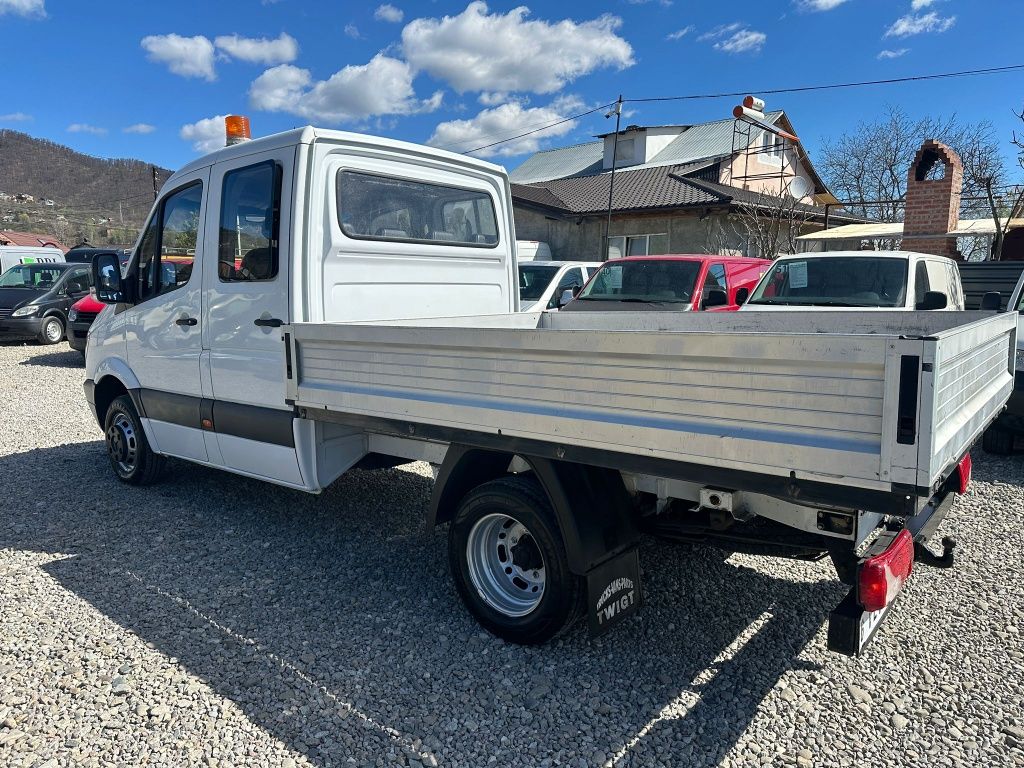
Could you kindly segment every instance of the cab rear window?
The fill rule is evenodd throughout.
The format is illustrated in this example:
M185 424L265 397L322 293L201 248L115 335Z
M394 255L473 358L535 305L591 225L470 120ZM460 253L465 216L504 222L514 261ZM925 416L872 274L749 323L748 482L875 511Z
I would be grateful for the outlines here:
M337 203L339 223L344 234L349 237L359 239L489 248L495 247L499 241L495 209L492 198L481 191L359 172L340 170L337 176Z

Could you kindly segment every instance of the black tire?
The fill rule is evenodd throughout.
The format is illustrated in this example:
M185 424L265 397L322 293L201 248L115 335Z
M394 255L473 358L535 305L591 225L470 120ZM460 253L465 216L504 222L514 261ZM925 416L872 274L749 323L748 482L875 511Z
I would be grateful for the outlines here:
M997 455L1009 455L1013 453L1015 441L1015 433L1003 427L994 424L987 429L983 435L982 444L983 450L987 453Z
M105 439L112 468L121 481L130 485L143 486L157 482L164 468L165 459L151 450L132 400L129 395L122 395L113 400L107 411L104 420Z
M483 484L466 495L449 527L449 566L461 599L480 624L494 635L513 643L529 645L542 644L572 627L584 613L585 580L569 570L564 543L553 511L544 491L534 479L523 477L507 477ZM528 554L542 557L541 566L544 580L539 603L524 615L510 615L485 598L473 580L468 549L475 526L486 519L493 520L496 514L511 518L525 527L534 547ZM509 547L507 563L512 563L520 546L530 547L524 534L524 545Z
M45 345L56 344L65 339L65 327L63 322L59 316L53 315L44 318L37 339L40 344Z

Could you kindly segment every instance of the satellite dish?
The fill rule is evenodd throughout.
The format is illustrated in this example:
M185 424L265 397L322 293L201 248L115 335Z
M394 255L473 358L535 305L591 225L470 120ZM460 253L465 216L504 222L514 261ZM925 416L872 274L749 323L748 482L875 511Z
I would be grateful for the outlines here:
M809 195L813 192L813 185L806 178L799 176L795 176L790 182L788 186L789 194L794 198L799 200Z

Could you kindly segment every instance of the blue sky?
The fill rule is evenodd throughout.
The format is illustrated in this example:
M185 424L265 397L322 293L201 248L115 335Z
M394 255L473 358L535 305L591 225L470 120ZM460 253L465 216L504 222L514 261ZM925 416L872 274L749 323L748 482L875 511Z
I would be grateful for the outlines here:
M222 140L221 114L249 114L257 136L308 123L376 133L465 151L616 99L734 91L883 78L1024 63L1013 32L1024 27L1024 4L1018 0L733 0L729 3L671 0L535 3L527 10L512 3L393 1L385 5L296 0L178 0L156 3L127 0L0 0L0 34L4 51L4 83L0 98L0 127L15 128L102 157L134 157L174 168ZM985 77L770 97L767 108L785 108L813 158L819 143L879 114L887 104L900 104L913 116L958 114L965 120L991 119L1011 161L1010 132L1022 123L1011 113L1024 105L1024 71ZM539 135L493 148L487 155L512 168L536 148L582 142L612 126L598 113ZM628 122L646 124L699 122L728 116L737 99L627 105Z

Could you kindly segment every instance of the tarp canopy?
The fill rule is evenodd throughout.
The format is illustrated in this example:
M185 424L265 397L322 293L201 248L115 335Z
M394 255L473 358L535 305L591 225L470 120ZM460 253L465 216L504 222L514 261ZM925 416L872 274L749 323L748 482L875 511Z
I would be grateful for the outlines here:
M876 238L903 238L904 223L879 223L844 225L798 236L797 240L810 241L862 240ZM995 223L991 217L981 219L963 219L958 221L957 229L947 233L919 237L980 236L995 234ZM1010 220L1008 229L1024 228L1024 218L1015 218ZM1006 218L1001 221L1006 224Z

